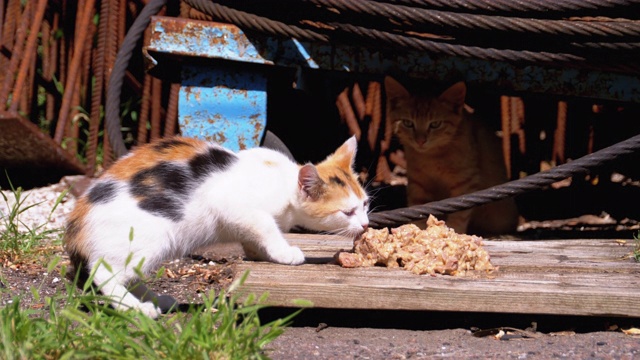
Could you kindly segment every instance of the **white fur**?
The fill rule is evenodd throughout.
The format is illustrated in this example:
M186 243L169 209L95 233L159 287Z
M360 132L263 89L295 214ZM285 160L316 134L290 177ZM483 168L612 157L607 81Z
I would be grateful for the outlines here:
M240 242L249 256L257 259L292 265L302 264L306 259L300 249L289 245L282 234L297 225L316 231L337 231L354 235L362 233L368 224L366 203L353 194L347 199L342 210L357 208L355 215L348 216L340 210L320 220L304 213L303 203L309 200L298 185L298 165L276 151L261 148L239 151L237 161L225 171L212 173L188 194L182 220L176 222L150 213L139 208L135 199L129 194L128 183L120 182L116 198L107 203L94 204L85 218L85 229L89 267L94 268L102 259L110 266L113 272L103 265L97 267L94 280L104 294L114 297L114 306L118 308L134 307L150 317L157 317L161 311L150 303L142 303L127 291L125 285L137 277L134 269L139 263L144 274L157 268L162 261L183 256L215 242ZM128 239L133 227L133 240ZM125 262L131 254L130 263Z

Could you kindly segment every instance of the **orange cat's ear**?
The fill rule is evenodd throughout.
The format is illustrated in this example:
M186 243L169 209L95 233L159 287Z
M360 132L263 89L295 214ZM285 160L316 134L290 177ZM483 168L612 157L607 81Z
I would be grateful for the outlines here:
M336 162L338 166L344 169L352 168L355 161L355 157L357 150L357 140L355 135L352 136L331 155L332 160Z
M306 164L299 169L298 182L299 189L308 197L315 201L319 199L324 193L326 188L326 184L324 182L320 177L318 172L315 166L311 164Z
M465 83L461 81L456 83L447 89L439 96L439 100L447 102L454 105L454 108L458 111L462 109L464 105L466 94L466 87Z
M386 76L384 80L385 89L386 95L388 99L402 97L410 97L410 94L406 88L396 80L390 76Z

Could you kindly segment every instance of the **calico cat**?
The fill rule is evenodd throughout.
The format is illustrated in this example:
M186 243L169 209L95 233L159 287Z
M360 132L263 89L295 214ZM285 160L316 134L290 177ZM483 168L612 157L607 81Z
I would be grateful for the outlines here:
M162 311L154 302L141 302L127 287L139 281L135 269L139 264L143 274L152 271L164 260L182 257L199 248L218 242L240 242L250 258L297 266L306 260L300 249L289 245L282 234L295 226L317 231L336 232L356 237L368 227L368 198L352 170L357 145L355 137L349 139L322 163L299 165L277 151L261 148L254 148L234 153L215 144L188 138L175 137L140 146L118 161L93 183L79 200L68 221L64 242L72 263L78 269L89 271L95 267L94 283L102 293L112 298L112 305L118 309L134 308L155 319Z
M408 179L407 199L410 206L462 195L503 183L507 181L499 139L482 123L470 116L465 109L466 85L462 82L455 83L436 97L420 94L412 94L402 84L388 75L384 80L387 100L386 110L395 134L404 148ZM467 210L450 214L447 218L447 224L459 233L494 234L506 233L515 230L518 220L518 212L513 199L506 199Z

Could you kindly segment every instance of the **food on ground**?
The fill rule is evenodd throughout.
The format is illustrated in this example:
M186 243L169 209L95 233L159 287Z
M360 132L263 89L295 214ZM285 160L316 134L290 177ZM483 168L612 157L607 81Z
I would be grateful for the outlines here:
M390 231L386 228L378 230L369 228L355 243L351 252L340 251L336 255L336 259L339 265L347 268L373 266L378 265L392 268L401 267L417 274L433 274L462 275L471 270L490 271L494 270L488 252L483 248L482 238L474 235L458 234L452 229L446 226L445 222L430 215L427 221L427 228L423 230L413 224L409 224L394 228Z

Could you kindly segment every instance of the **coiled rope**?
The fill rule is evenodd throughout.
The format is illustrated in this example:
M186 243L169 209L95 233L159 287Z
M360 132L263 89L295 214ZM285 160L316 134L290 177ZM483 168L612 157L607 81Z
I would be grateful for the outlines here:
M640 0L530 0L525 2L506 0L405 0L367 1L337 0L274 1L280 8L286 4L298 6L305 3L315 6L324 6L332 12L352 13L356 16L364 14L381 18L395 26L386 25L377 30L334 20L335 16L324 14L318 19L296 19L292 25L225 5L240 5L246 10L255 5L264 5L265 1L239 1L183 0L188 5L220 21L231 23L245 30L276 36L314 42L343 42L419 50L433 53L500 61L540 63L640 73L637 62L628 62L628 56L637 61L640 41L640 22L636 20L581 21L518 19L498 17L484 17L469 14L542 14L547 17L560 18L570 16L639 14ZM640 134L627 140L576 160L533 175L474 193L417 206L369 214L372 227L393 226L426 217L430 214L439 215L467 209L541 188L568 177L584 173L616 158L636 152L640 147ZM424 29L440 29L455 35L477 31L544 35L548 38L563 37L571 47L583 52L553 52L491 48L449 43L455 36L442 36L439 41L426 40L398 31L410 29L416 23L421 23ZM150 0L130 28L117 55L107 91L105 126L116 157L124 155L127 151L120 130L119 112L121 89L128 64L135 47L149 23L151 15L156 14L168 0ZM589 58L589 49L601 51L622 50L624 63L616 64L610 55L605 63ZM464 15L443 12L455 11L468 13Z

